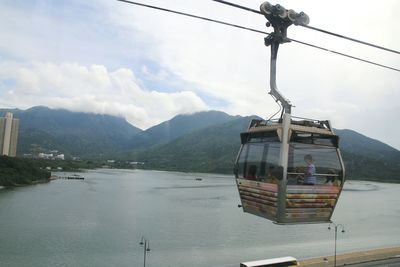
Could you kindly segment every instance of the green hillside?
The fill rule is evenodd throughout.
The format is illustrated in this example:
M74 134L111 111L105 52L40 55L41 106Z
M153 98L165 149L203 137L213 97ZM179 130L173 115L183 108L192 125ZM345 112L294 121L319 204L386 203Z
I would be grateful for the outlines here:
M400 169L400 151L377 140L373 139L351 130L338 130L334 131L340 136L340 142L342 154L345 163L347 175L350 179L369 180L376 180L378 179L390 182L400 182L400 177L399 173Z
M125 119L112 116L78 112L73 112L61 109L50 109L46 107L34 107L27 110L0 110L0 116L2 116L7 112L12 112L15 118L20 119L18 155L26 154L34 152L47 152L51 150L57 150L67 155L71 155L83 157L98 158L102 155L108 155L116 153L127 148L130 139L136 134L142 131L128 123Z
M145 167L151 169L161 169L178 171L197 172L222 173L232 173L234 160L240 146L239 132L248 127L251 117L246 117L237 119L215 126L205 128L179 138L167 144L154 147L148 150L133 154L132 157L138 161L145 162Z
M179 115L170 120L143 131L127 123L124 119L106 115L100 115L49 109L45 107L35 107L25 111L17 110L11 110L16 118L20 118L20 128L18 144L18 155L56 150L67 155L77 156L93 163L92 167L107 164L106 159L116 159L115 167L137 167L153 169L194 172L223 173L232 174L233 164L240 146L240 133L246 130L252 117L231 116L225 113L216 111L201 112L189 115ZM400 182L400 151L378 141L351 130L335 130L340 137L340 145L346 168L347 179L376 180L381 181ZM144 165L129 165L131 161L144 162ZM0 115L4 114L8 110L0 110Z
M240 146L240 140L239 133L246 130L252 117L242 117L217 126L209 127L178 138L167 144L157 146L147 150L131 154L131 157L136 161L141 161L145 162L145 168L179 171L186 171L220 173L233 174L233 164ZM340 138L341 150L346 169L347 179L370 180L392 182L400 182L400 151L397 150L379 141L372 139L350 130L335 130Z
M192 114L178 115L170 120L157 125L146 130L134 136L130 141L129 148L134 149L142 149L151 147L155 145L167 143L177 138L207 127L224 123L235 118L225 113L217 111L208 111L206 112L200 112Z
M49 180L51 174L47 171L41 169L34 164L31 160L19 158L15 158L4 156L0 156L0 186L10 186L30 184L37 182L45 182Z

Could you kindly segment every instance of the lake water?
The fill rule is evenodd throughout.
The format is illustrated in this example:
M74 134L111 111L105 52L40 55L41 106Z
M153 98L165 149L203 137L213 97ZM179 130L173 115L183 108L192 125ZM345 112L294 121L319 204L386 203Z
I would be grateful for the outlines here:
M243 212L237 206L240 202L233 176L225 176L209 174L193 174L135 170L94 170L84 174L86 180L56 180L47 184L0 190L0 266L143 266L143 248L138 245L143 234L149 241L151 250L147 255L146 267L158 267L162 266L181 267L188 266L239 267L239 262L291 255L300 259L318 256L332 255L334 251L334 231L328 231L328 224L294 225L288 226L276 225L267 220ZM369 182L350 182L346 184L333 217L334 222L344 224L346 233L338 232L338 253L383 247L400 246L400 185ZM199 182L194 178L203 178Z

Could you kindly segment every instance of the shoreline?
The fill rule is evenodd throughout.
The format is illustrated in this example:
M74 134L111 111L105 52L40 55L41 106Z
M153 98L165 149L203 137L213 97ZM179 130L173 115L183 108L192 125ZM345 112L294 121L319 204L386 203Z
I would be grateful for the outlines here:
M15 183L8 185L0 185L0 191L1 189L10 188L21 187L34 185L41 184L49 183L52 180L50 179L46 179L42 180L38 180L30 181L29 183L25 183L21 184Z
M390 247L386 248L373 249L364 251L344 253L342 254L338 254L336 258L336 266L342 266L354 264L370 262L400 257L400 247ZM329 266L333 266L334 260L334 255L326 256L299 260L300 266L315 267L324 266L328 267Z

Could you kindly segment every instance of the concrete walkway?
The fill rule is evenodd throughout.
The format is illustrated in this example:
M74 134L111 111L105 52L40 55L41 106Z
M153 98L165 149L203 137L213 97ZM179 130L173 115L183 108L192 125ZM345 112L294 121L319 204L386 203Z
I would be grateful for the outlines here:
M373 261L392 258L400 257L400 247L394 247L392 248L387 248L371 250L367 251L355 252L337 255L336 260L336 266L343 266L358 263L368 262ZM300 266L315 267L327 267L334 266L334 256L325 256L327 257L322 257L300 260Z

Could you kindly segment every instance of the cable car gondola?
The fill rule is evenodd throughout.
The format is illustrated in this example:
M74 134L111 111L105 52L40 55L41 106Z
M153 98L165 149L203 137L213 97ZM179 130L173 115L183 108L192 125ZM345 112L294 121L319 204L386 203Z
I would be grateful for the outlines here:
M261 5L260 10L268 20L267 26L272 25L275 31L265 38L265 46L271 46L270 79L271 94L282 107L282 113L279 119L273 120L252 120L247 131L240 134L241 146L235 164L234 172L243 210L245 212L260 216L279 224L314 223L330 222L331 217L344 184L345 178L345 171L339 148L339 138L334 133L330 122L326 120L316 120L293 117L290 112L292 106L288 100L283 97L276 87L276 61L279 44L287 42L286 31L291 24L300 25L307 25L309 21L308 16L302 12L298 14L292 10L287 10L279 5L274 5L266 2Z

